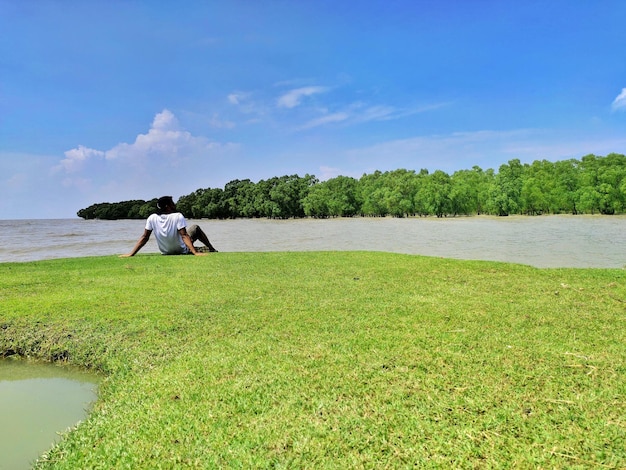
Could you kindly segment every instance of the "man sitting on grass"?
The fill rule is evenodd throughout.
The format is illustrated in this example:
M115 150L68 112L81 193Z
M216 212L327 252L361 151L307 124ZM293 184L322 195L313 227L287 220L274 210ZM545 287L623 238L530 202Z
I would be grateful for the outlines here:
M211 253L217 251L211 244L207 236L198 225L194 225L190 226L188 232L186 221L183 215L176 210L176 206L171 196L165 196L158 199L157 206L157 212L149 216L147 220L143 235L139 239L131 252L120 256L122 258L134 256L147 242L154 231L159 250L165 255L191 254L196 255L203 255L207 253L198 251L192 243L199 239L208 249Z

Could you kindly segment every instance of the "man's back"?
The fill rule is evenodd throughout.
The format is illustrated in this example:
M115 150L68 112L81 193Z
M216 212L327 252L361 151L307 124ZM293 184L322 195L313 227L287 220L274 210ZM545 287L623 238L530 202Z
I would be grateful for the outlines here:
M148 217L145 229L154 232L159 250L164 254L179 254L186 253L187 249L179 233L180 228L186 228L186 221L183 215L179 212L164 214L153 214Z

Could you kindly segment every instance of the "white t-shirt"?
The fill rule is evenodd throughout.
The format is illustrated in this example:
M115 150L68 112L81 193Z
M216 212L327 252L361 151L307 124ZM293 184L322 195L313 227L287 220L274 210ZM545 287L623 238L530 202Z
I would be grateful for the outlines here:
M184 217L180 212L165 214L159 215L154 213L147 218L145 229L152 231L155 236L159 250L165 255L184 254L188 253L188 249L184 243L178 231L182 228L186 228L187 225Z

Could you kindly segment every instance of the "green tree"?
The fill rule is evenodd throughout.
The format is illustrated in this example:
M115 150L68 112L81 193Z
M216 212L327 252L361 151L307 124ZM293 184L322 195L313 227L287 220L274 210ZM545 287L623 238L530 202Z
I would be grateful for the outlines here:
M330 217L329 201L330 201L333 195L328 185L324 182L312 187L303 201L303 208L306 216L317 218L325 218Z
M516 213L520 210L523 168L519 159L509 160L508 164L504 164L499 167L499 171L489 188L489 200L488 204L490 213L501 216L505 216Z
M626 157L620 154L612 153L602 158L599 158L598 178L600 198L600 213L607 215L611 215L617 212L622 212L624 208L624 194L621 189L622 183L626 175Z
M624 212L626 208L626 159L624 155L612 153L602 158L589 153L580 160L572 159L553 163L545 160L522 165L517 158L500 166L498 173L475 166L470 170L458 170L451 176L438 169L431 175L425 168L419 172L403 169L365 174L358 180L343 175L320 183L314 175L288 175L262 180L255 184L248 179L230 181L223 189L215 188L200 189L179 199L177 203L179 210L188 217L205 218L266 217L270 218L355 216L383 216L434 215L441 217L449 215L490 213L500 215L523 213L531 215L549 213L599 213L607 215ZM145 218L155 211L156 198L150 201L136 200L97 203L78 211L77 216L87 219L108 219Z
M384 186L388 189L385 193L385 202L388 213L396 217L403 217L416 214L415 201L415 197L419 189L419 176L415 174L414 170L399 169L394 171L388 172L383 175Z
M225 207L228 213L228 217L232 218L245 217L258 217L259 214L255 207L254 201L255 197L255 185L248 179L243 180L233 180L225 185L223 194Z
M197 201L197 198L206 190L202 189L197 189L196 191L188 195L181 196L176 203L177 208L183 215L187 217L191 217L200 218L197 214L194 214L193 208ZM154 206L156 206L156 201Z
M254 206L261 216L271 218L280 218L301 217L305 216L303 201L308 193L310 188L318 182L315 176L306 174L304 178L297 175L287 175L280 177L274 177L268 180L262 180L257 183L254 194Z
M358 182L355 178L344 176L338 176L319 184L324 185L328 188L329 199L327 203L328 207L329 215L335 217L351 217L360 212L361 202L359 196L359 191ZM314 185L311 189L315 189Z
M385 199L386 195L385 180L382 172L378 171L378 170L371 174L364 174L359 181L360 194L363 202L362 207L362 214L368 216L386 216L388 211Z
M436 170L435 172L425 177L419 191L418 195L424 203L429 214L435 215L439 218L451 214L452 209L451 206L450 193L452 188L451 177L445 172L441 170Z
M550 212L554 205L551 201L554 193L553 189L556 183L555 170L554 164L546 160L539 161L537 160L530 165L524 165L524 170L522 176L522 183L520 195L520 211L528 215L537 215Z
M581 158L580 166L581 172L579 194L579 206L583 212L594 214L600 210L600 200L601 196L598 190L599 184L599 163L597 157L591 153Z
M191 216L194 218L203 218L222 219L228 217L228 211L223 198L223 190L219 188L207 188L209 189L199 190L196 192L196 196L191 207Z
M429 176L429 171L426 169L421 169L419 173L416 176L416 180L417 184L415 189L415 193L413 197L413 203L414 213L420 216L426 216L431 214L430 210L428 206L427 188L425 183Z
M580 185L580 174L579 161L575 159L560 161L555 162L555 184L553 190L552 200L554 205L552 212L557 213L566 212L574 215L578 214L579 189Z
M471 170L461 170L454 173L451 178L451 188L449 198L450 198L451 210L453 215L462 214L466 215L475 214L479 214L485 211L485 206L487 198L487 190L489 182L489 175L478 166L474 166Z

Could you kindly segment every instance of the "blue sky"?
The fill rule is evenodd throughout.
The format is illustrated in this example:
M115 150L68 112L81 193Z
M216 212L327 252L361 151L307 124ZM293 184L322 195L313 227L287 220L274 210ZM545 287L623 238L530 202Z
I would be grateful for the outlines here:
M359 0L242 1L0 0L0 219L75 217L77 210L97 202L152 198L167 194L177 198L201 188L220 187L235 179L259 180L290 174L315 174L321 181L338 175L355 176L400 168L452 172L477 166L495 169L515 157L526 163L543 159L552 161L626 151L626 2L619 0L490 1L486 0Z

